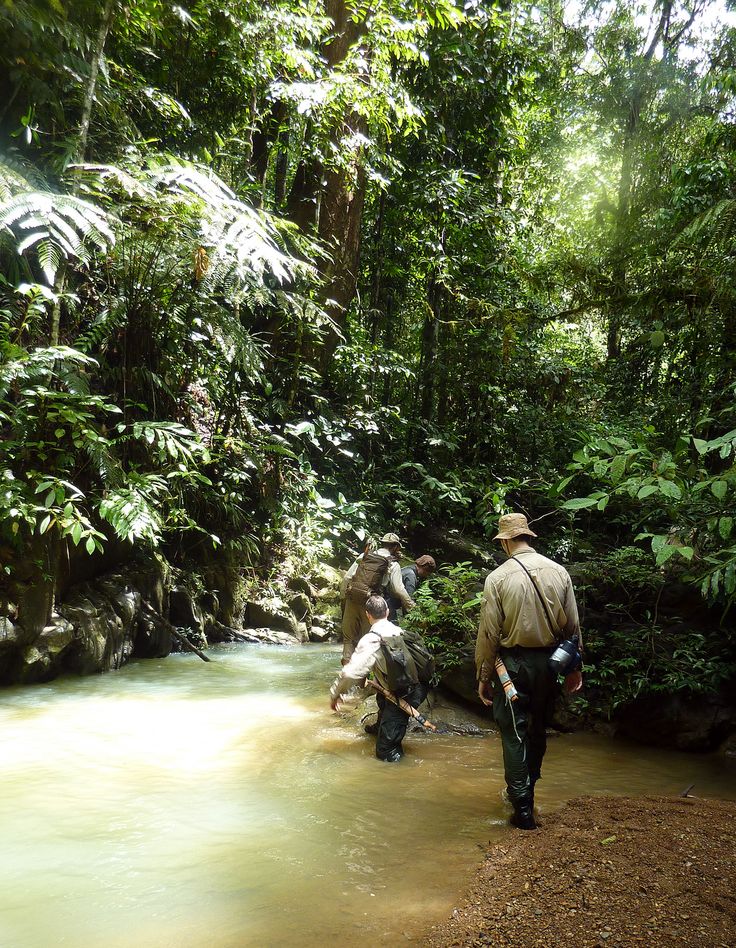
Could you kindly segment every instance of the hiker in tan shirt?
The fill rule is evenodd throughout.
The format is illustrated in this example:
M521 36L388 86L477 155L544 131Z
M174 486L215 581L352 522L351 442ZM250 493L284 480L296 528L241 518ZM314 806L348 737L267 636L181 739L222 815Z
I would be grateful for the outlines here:
M578 647L582 653L578 612L571 579L564 567L536 552L528 542L536 537L522 513L501 516L497 536L509 559L488 576L485 583L476 648L476 664L479 681L479 695L484 704L493 707L494 718L501 732L508 797L514 808L513 824L524 829L536 828L533 813L534 787L541 774L541 765L546 749L546 730L554 709L557 682L547 663L558 642L578 635ZM518 694L517 701L507 700L493 665L500 654ZM578 670L566 676L565 687L570 693L582 687L582 673Z

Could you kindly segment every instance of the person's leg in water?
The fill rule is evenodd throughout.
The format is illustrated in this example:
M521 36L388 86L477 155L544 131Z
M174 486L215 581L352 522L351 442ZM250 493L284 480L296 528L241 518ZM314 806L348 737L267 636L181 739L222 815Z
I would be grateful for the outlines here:
M398 762L404 755L402 743L408 724L409 716L392 702L380 694L376 696L379 704L379 726L376 745L376 757L387 762ZM403 699L412 706L416 708L421 702L419 686L415 686Z

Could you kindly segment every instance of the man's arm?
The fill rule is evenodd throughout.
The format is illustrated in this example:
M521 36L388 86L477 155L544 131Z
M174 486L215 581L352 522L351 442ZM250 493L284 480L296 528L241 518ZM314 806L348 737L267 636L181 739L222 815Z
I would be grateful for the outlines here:
M565 595L563 606L567 620L564 629L565 637L570 638L574 635L578 635L579 641L579 648L582 654L583 648L582 633L580 628L579 615L571 578L568 575L565 587Z
M479 682L478 694L485 705L492 705L490 690L491 677L495 671L495 663L499 647L503 616L498 595L490 575L486 580L481 607L480 619L475 652L476 669Z
M564 631L568 637L578 635L578 645L581 655L583 654L583 640L579 620L579 616L571 578L568 574L565 591L565 599L563 606L567 617L567 621ZM565 690L569 693L575 693L581 689L583 683L582 670L576 670L565 677Z
M330 692L331 697L330 705L334 711L337 707L341 695L348 691L353 685L365 679L375 662L380 646L380 636L370 631L361 637L349 661L343 668L331 687Z
M387 590L400 601L403 610L408 611L416 605L404 586L399 564L393 560L389 565L387 574L388 580L386 586Z

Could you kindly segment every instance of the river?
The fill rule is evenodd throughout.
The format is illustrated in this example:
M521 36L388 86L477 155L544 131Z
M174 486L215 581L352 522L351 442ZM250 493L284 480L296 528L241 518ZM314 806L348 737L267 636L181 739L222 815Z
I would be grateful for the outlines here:
M0 703L0 803L3 857L0 866L0 945L4 948L133 948L240 948L244 946L408 944L416 933L446 916L489 839L513 838L499 794L503 783L500 743L496 737L435 736L406 739L407 757L398 765L381 764L373 756L374 741L327 709L327 690L340 661L334 645L296 649L233 645L212 649L210 665L189 654L131 664L115 674L3 691ZM542 815L578 794L672 794L695 782L698 795L736 799L736 762L715 757L674 754L579 733L552 738L537 795Z

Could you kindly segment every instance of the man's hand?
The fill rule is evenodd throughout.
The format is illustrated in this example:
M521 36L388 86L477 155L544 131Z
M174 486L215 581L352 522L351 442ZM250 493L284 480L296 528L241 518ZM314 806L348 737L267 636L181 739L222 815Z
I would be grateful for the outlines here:
M339 696L331 697L330 702L330 707L333 712L338 712L340 707L341 701L341 697Z
M488 681L479 681L478 686L478 695L485 706L492 706L493 702L492 699L492 694L490 684Z
M582 671L579 670L572 672L565 677L564 683L565 691L569 694L577 692L582 689L583 680Z

